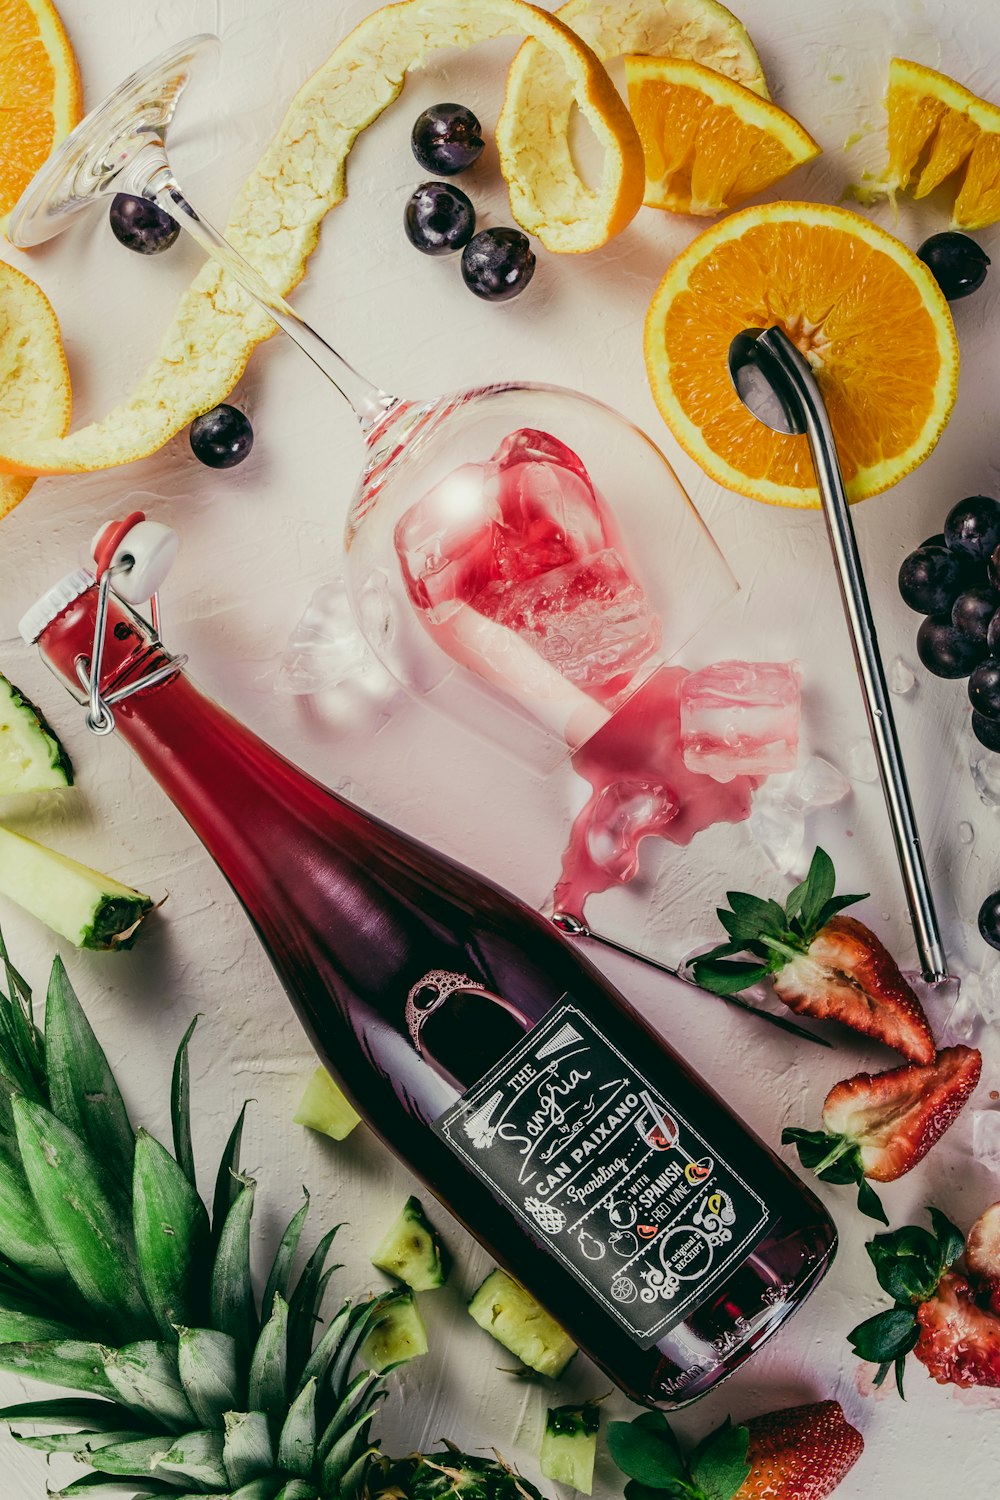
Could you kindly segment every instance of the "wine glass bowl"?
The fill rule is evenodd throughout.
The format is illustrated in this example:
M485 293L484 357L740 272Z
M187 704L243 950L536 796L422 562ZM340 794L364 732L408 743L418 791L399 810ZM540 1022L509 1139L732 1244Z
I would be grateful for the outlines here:
M71 132L32 179L11 214L7 235L18 249L36 246L60 233L74 216L105 195L139 190L127 180L137 157L151 146L162 151L163 139L196 64L218 55L219 40L208 33L193 36L165 51L151 63L136 71L100 103Z

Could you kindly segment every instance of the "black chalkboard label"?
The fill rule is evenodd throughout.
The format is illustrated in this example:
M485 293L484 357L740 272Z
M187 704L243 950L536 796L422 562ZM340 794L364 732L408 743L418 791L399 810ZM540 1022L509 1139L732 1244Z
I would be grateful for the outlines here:
M675 1326L762 1237L771 1222L765 1204L721 1156L575 1006L562 1002L450 1110L436 1121L434 1128L644 1349Z

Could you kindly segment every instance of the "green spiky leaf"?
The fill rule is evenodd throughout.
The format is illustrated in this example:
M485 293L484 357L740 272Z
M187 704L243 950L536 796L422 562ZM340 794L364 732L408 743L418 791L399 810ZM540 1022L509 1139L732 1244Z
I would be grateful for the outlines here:
M201 1431L186 1434L173 1443L169 1450L159 1461L158 1466L166 1474L172 1474L199 1485L225 1489L229 1483L229 1477L223 1462L223 1438L219 1431Z
M288 1306L281 1294L275 1293L272 1315L262 1328L251 1360L248 1403L251 1409L277 1417L287 1411L287 1370Z
M51 1492L54 1496L63 1497L67 1500L83 1494L89 1500L102 1500L106 1497L132 1496L132 1500L144 1500L148 1496L171 1496L175 1500L182 1500L172 1486L165 1482L148 1476L138 1479L127 1479L95 1473L83 1476L57 1491Z
M224 1445L224 1461L231 1486L237 1488L272 1473L274 1466L274 1454L267 1418L262 1412L228 1413L225 1418Z
M316 1411L317 1383L314 1377L309 1379L291 1404L281 1430L278 1449L278 1467L286 1472L304 1479L311 1474L316 1455L317 1420Z
M103 1474L110 1474L138 1478L147 1476L151 1470L169 1450L173 1442L173 1436L161 1435L99 1445L90 1450L88 1461L94 1469Z
M293 1382L300 1371L304 1371L311 1353L315 1336L317 1319L324 1289L325 1264L335 1237L340 1226L336 1225L327 1232L307 1262L289 1299L288 1363Z
M25 1176L15 1141L16 1160L5 1162L0 1172L0 1249L3 1255L34 1278L69 1284L65 1267L57 1251L50 1242L39 1210Z
M273 1309L274 1296L277 1292L288 1301L291 1274L302 1233L310 1208L309 1192L304 1189L305 1201L288 1223L279 1243L266 1284L261 1308L263 1317L269 1317Z
M110 1401L62 1396L58 1398L19 1403L0 1409L0 1422L30 1422L35 1425L65 1426L82 1423L93 1432L114 1431L137 1423L136 1415L119 1405ZM140 1418L139 1425L145 1425Z
M193 1431L197 1426L197 1420L184 1391L180 1377L177 1346L151 1341L139 1341L120 1349L106 1351L104 1364L107 1377L116 1395L124 1404L154 1417L161 1426L174 1433Z
M199 1019L196 1015L186 1030L176 1053L173 1068L171 1086L171 1111L172 1131L175 1159L193 1188L197 1189L197 1183L192 1141L190 1115L190 1075L189 1044Z
M25 1173L48 1236L71 1278L96 1317L103 1319L122 1338L153 1331L153 1322L143 1296L136 1267L131 1225L123 1222L118 1206L118 1195L109 1189L106 1175L79 1137L45 1108L21 1097L14 1101L15 1125Z
M11 1436L21 1445L46 1453L66 1453L83 1461L94 1449L108 1444L135 1441L148 1437L148 1433L127 1428L101 1432L87 1431L38 1434L22 1434L11 1429Z
M293 1479L283 1486L276 1496L276 1500L318 1500L318 1495L315 1486L301 1479Z
M44 1382L114 1399L117 1393L105 1372L104 1362L108 1351L99 1344L71 1340L0 1344L0 1368Z
M133 1185L133 1224L139 1272L145 1295L164 1337L173 1337L177 1324L201 1326L207 1313L208 1291L206 1272L211 1237L208 1215L201 1198L176 1160L151 1136L141 1129L136 1140Z
M53 1319L10 1305L4 1305L6 1299L0 1299L0 1343L37 1342L75 1338L76 1330Z
M212 1326L234 1338L241 1350L249 1353L257 1337L259 1326L253 1295L250 1272L251 1225L256 1185L255 1180L243 1177L241 1190L229 1209L218 1243L211 1278L210 1306Z
M45 1023L45 1051L51 1112L99 1157L111 1182L124 1185L131 1180L134 1137L126 1108L110 1066L73 989L61 958L54 958L46 1000Z
M236 1341L228 1335L209 1329L182 1329L178 1333L178 1368L183 1389L199 1421L207 1426L219 1425L227 1411L241 1410L246 1400L245 1384L239 1373L239 1350Z
M240 1169L240 1157L245 1119L249 1100L242 1107L225 1146L218 1170L213 1198L212 1221L213 1244L217 1247L230 1211L241 1191L243 1180Z

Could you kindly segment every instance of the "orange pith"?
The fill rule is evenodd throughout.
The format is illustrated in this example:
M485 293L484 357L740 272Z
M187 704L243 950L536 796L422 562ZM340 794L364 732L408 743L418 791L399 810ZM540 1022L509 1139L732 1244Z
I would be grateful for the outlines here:
M748 497L783 505L814 506L819 500L806 439L770 432L743 407L730 382L726 355L734 335L749 327L781 326L812 365L830 412L849 497L857 501L886 489L927 456L948 419L957 385L958 348L947 304L929 272L903 244L854 213L826 205L781 203L745 209L702 233L672 264L653 298L646 324L645 348L648 376L660 411L677 440L715 480Z
M716 215L775 183L795 167L817 156L821 149L791 116L750 90L693 60L665 57L627 57L626 66L629 106L643 145L646 167L645 205L693 215Z
M889 161L886 184L892 190L901 190L921 199L943 183L951 182L955 194L952 224L961 229L984 228L1000 219L1000 107L983 100L941 72L898 57L892 60L887 98Z
M57 14L48 0L0 0L0 228L29 180L81 116L81 102L79 75L74 55Z

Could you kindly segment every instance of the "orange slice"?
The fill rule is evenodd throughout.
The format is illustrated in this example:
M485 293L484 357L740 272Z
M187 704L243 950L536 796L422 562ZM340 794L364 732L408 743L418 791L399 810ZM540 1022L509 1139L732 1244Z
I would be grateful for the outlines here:
M0 229L5 230L9 214L25 186L51 152L81 118L81 86L76 60L60 19L50 0L0 0Z
M898 240L850 210L819 204L778 203L744 209L703 232L674 260L653 297L645 326L645 358L653 395L670 430L687 453L717 482L752 499L788 506L817 506L819 501L806 437L774 433L757 421L740 402L728 377L727 354L734 335L749 327L781 326L812 365L829 410L849 498L856 501L886 489L928 457L947 421L956 395L959 354L949 307L927 267Z
M646 171L645 204L683 214L709 216L723 212L775 183L796 167L820 155L821 148L794 119L772 103L721 74L689 59L632 56L626 59L626 77L630 110L643 144Z
M71 398L69 374L54 311L39 287L20 271L0 260L0 386L16 394L16 400L1 418L15 434L24 431L59 439L67 432L70 420ZM0 519L24 498L34 482L33 478L0 473Z
M346 161L357 138L401 93L407 74L440 48L463 47L505 36L531 36L539 42L542 68L557 54L559 70L569 78L572 101L604 149L596 186L552 172L545 126L535 121L530 129L497 136L515 215L551 250L577 250L598 247L626 224L642 204L643 165L641 144L626 108L605 70L573 31L546 12L522 0L402 0L368 15L340 44L294 98L275 137L234 202L225 233L276 290L287 295L304 276L325 215L347 196ZM23 475L90 471L138 460L154 452L201 413L222 401L241 375L254 348L273 333L276 326L214 262L208 262L184 294L158 350L131 392L103 418L61 438L42 422L22 421L22 394L16 371L0 366L0 472ZM5 317L0 287L0 324Z
M983 228L1000 220L1000 108L983 100L946 75L912 61L896 58L891 61L889 88L887 96L889 161L885 186L891 191L900 190L920 199L945 182L954 179L953 225L962 230Z

